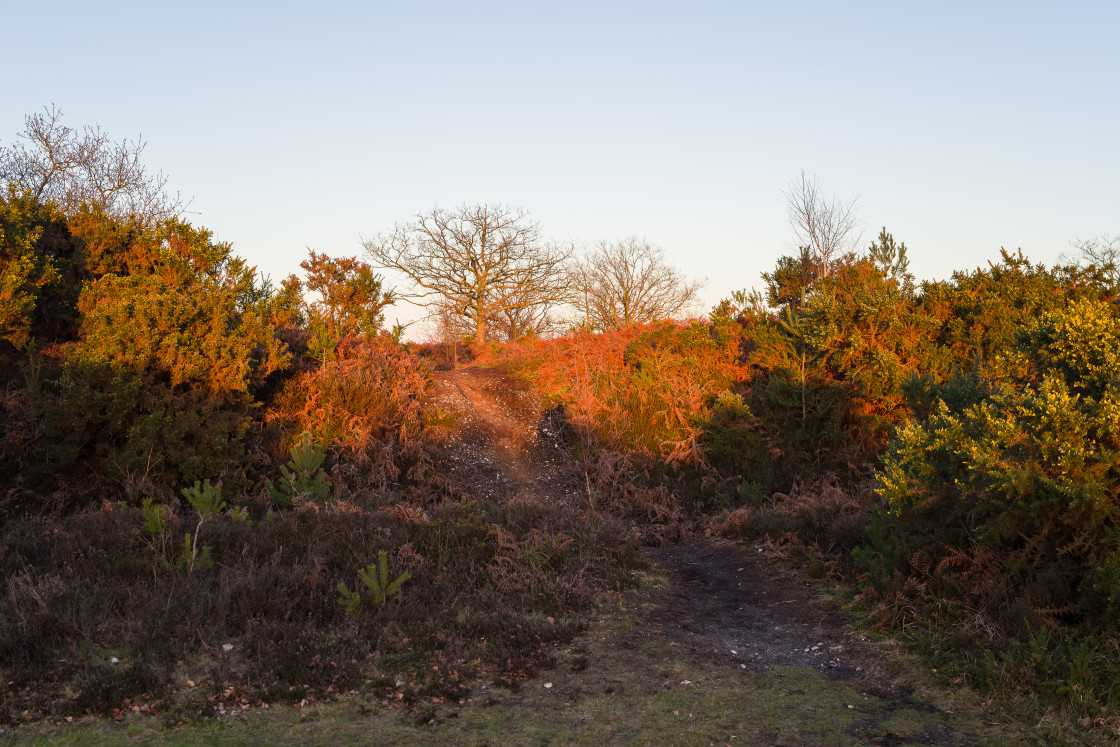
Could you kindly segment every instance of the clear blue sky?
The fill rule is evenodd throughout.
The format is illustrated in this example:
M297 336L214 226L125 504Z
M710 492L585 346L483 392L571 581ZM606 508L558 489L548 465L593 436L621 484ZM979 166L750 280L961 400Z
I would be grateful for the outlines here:
M759 284L759 274L794 247L781 193L802 169L841 196L859 195L867 245L883 224L911 249L911 269L921 278L940 278L998 257L1000 245L1049 264L1077 238L1120 233L1120 3L701 2L427 3L52 3L47 10L32 3L0 0L7 72L0 104L0 144L12 141L26 115L54 102L71 126L99 122L115 139L144 135L147 162L171 176L171 185L193 200L193 218L276 279L296 270L308 247L336 256L360 254L359 235L371 236L432 207L498 201L527 208L550 238L587 242L641 235L665 248L668 259L690 275L708 278L707 306L735 289Z

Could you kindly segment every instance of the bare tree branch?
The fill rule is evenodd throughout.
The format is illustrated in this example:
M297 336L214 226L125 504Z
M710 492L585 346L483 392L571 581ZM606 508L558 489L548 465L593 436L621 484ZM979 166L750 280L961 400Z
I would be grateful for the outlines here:
M599 243L573 269L573 300L586 324L597 329L616 329L633 324L678 317L695 307L704 282L687 279L675 268L665 263L663 250L642 239L632 237L620 241Z
M436 308L473 325L476 342L486 342L491 326L500 315L523 309L546 307L566 299L568 295L568 279L564 267L571 253L571 249L541 244L538 225L528 219L525 211L504 206L463 206L454 211L438 209L419 214L413 223L396 226L392 232L362 241L374 266L398 271L411 280L417 292L401 297L414 299L416 304Z
M92 205L115 217L134 217L145 223L152 223L181 214L188 206L177 193L173 196L166 191L167 177L161 172L150 174L140 160L146 144L143 140L114 142L99 126L85 126L79 131L63 124L63 111L52 105L42 112L25 117L25 130L11 146L0 150L0 177L29 191L39 199L55 202L63 212L73 213L83 204Z
M803 171L799 179L790 183L785 193L790 224L794 231L801 246L809 250L813 258L820 266L820 275L827 276L835 259L852 250L859 244L861 237L860 223L858 215L858 197L842 200L835 196L826 196L816 178L809 179Z
M1063 257L1066 261L1083 266L1091 265L1097 269L1105 280L1115 286L1120 285L1120 235L1114 236L1102 235L1096 238L1086 239L1079 239L1071 243L1078 251L1079 256L1069 257Z

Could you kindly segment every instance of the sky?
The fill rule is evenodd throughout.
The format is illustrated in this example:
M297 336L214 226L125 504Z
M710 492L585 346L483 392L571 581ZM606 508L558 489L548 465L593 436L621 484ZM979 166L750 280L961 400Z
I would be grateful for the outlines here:
M666 259L691 277L706 278L705 309L737 289L755 287L779 257L797 250L783 192L803 172L842 199L857 198L865 248L884 226L910 249L911 271L920 279L938 279L997 260L1002 246L1050 265L1076 240L1120 233L1120 2L686 2L443 3L54 2L48 12L32 3L0 0L8 70L0 103L0 146L22 131L24 116L56 104L72 127L99 123L114 139L143 137L145 162L192 202L190 216L275 280L297 271L309 248L335 256L361 256L361 242L435 207L501 203L526 209L548 239L586 244L636 235L664 248ZM388 319L412 320L416 311L397 308Z

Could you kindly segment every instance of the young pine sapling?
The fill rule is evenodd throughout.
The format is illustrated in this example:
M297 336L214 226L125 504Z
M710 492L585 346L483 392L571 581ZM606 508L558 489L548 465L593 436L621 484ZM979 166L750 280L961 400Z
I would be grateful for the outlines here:
M321 468L325 458L325 449L312 443L312 436L308 430L302 434L300 441L293 445L290 451L292 458L287 464L280 467L282 477L278 486L268 481L269 492L274 502L281 507L291 506L297 497L302 500L322 500L326 498L330 489L326 479L326 474Z

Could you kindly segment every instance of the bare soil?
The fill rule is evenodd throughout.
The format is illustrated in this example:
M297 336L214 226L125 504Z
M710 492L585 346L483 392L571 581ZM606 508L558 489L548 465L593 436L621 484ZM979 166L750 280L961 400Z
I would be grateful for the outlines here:
M773 666L796 666L817 669L834 679L847 680L860 691L907 702L910 692L895 682L879 648L851 628L847 614L834 602L822 598L813 587L767 559L724 540L708 541L649 551L670 582L646 616L649 624L663 635L682 644L690 654L763 672Z
M513 498L522 493L530 492L552 501L582 501L579 470L575 461L565 448L561 436L561 425L552 413L547 413L526 384L500 371L478 368L465 368L437 373L433 403L454 416L453 432L438 460L449 489L454 493L481 498Z

